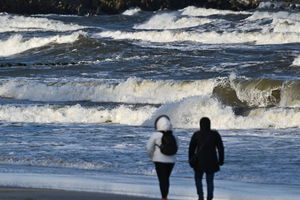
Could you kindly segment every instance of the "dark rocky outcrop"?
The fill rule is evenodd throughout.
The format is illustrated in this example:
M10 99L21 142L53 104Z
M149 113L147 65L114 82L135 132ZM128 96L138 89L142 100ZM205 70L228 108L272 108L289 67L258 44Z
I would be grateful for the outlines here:
M172 9L170 10L180 9L192 5L200 7L215 8L219 9L242 10L252 9L257 7L262 0L0 0L0 12L16 13L21 14L46 14L50 13L63 14L89 15L108 14L115 14L120 13L131 7L140 7L142 10L146 10L150 11L162 9ZM300 0L293 0L298 1Z

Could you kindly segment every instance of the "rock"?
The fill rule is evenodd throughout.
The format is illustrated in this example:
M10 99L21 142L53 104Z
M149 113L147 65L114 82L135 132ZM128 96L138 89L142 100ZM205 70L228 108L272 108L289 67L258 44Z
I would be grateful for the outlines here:
M257 8L259 4L262 0L0 0L0 12L4 12L22 14L50 14L48 13L60 14L92 15L107 14L116 14L121 13L131 7L139 7L143 10L153 11L155 10L164 9L177 10L191 5L201 7L221 9L238 10L245 10ZM299 7L300 0L284 1L291 7Z

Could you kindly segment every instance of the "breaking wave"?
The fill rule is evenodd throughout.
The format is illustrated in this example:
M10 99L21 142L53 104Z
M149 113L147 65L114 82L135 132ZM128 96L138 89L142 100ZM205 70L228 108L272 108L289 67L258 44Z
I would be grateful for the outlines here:
M151 106L145 106L137 108L133 106L129 106L121 105L115 108L91 107L87 108L79 105L69 106L53 106L49 105L39 106L22 106L4 105L0 106L0 120L8 122L43 123L108 123L128 125L139 125L152 127L155 119L158 115L165 114L169 115L175 128L198 128L199 124L199 119L204 116L210 117L212 120L213 128L222 129L234 129L281 128L300 127L300 110L287 108L258 108L250 110L246 115L236 115L232 107L223 105L215 98L211 98L207 96L195 96L171 103L164 104L158 108Z
M265 12L257 11L250 13L244 13L250 16L244 19L241 19L235 28L230 20L222 19L212 19L208 17L198 17L197 12L207 15L222 13L223 14L233 14L235 13L242 14L239 12L202 9L191 7L183 9L181 14L177 12L157 14L144 23L134 25L134 31L107 30L94 35L97 37L112 38L118 40L135 40L160 43L179 42L196 42L206 44L234 44L247 43L259 45L279 44L296 43L300 43L300 14L283 11L279 12ZM196 27L188 30L182 29L191 27ZM211 29L211 27L218 27L218 29ZM206 26L197 27L206 24L208 25Z
M249 12L238 12L226 10L209 9L203 8L199 8L194 6L190 6L185 8L181 10L180 10L182 15L193 16L204 16L219 15L236 14L249 14Z
M122 13L124 15L126 15L130 16L138 14L140 11L141 13L141 9L139 8L131 8L127 10Z
M85 28L85 27L74 24L66 24L60 21L47 19L48 18L21 16L5 14L0 14L0 32L18 32L23 31L21 32L28 31L59 31L57 32L72 31L79 30Z
M4 40L0 41L0 46L4 46L7 48L1 48L0 51L0 57L10 56L16 54L21 53L30 49L41 47L47 45L51 43L63 44L64 43L72 43L76 41L79 37L80 35L84 35L85 33L81 31L80 31L67 35L60 35L45 37L34 37L29 39L25 39L23 36L18 34L10 36L7 40Z
M292 81L286 81L266 79L250 80L224 78L190 81L180 81L162 80L156 81L132 77L124 81L114 82L102 80L95 81L87 80L70 81L48 80L44 81L24 80L4 80L0 81L0 96L3 98L49 102L50 101L82 101L105 102L127 103L134 104L162 104L175 102L189 97L198 96L212 96L217 98L222 104L230 106L247 107L272 107L276 106L285 107L300 107L300 96L298 92L300 88L300 81L296 80Z
M265 19L283 19L295 21L300 21L300 13L293 13L285 11L273 12L255 11L251 16L246 19L248 20L252 20Z
M160 14L156 15L151 18L146 22L142 24L133 26L136 29L144 29L148 30L157 29L177 29L193 27L212 22L212 20L204 18L196 18L180 17L178 16L174 13L163 13L165 14Z
M170 42L181 42L185 41L196 42L207 44L228 44L249 43L253 43L258 45L269 44L277 44L296 43L300 42L299 33L277 33L273 32L269 33L257 32L246 32L242 33L237 31L233 32L226 32L222 33L214 32L204 32L204 33L193 31L189 32L180 30L173 31L169 30L165 30L163 31L140 31L134 32L112 31L104 31L100 33L96 34L96 36L103 37L114 38L112 39L122 40L126 39L131 40L138 40L142 41L163 43Z
M236 115L232 107L226 106L220 103L217 99L204 96L199 96L197 97L191 97L178 102L162 105L153 115L153 117L145 121L142 125L148 126L152 125L156 117L161 114L167 114L171 119L174 127L181 128L199 128L199 119L204 116L208 117L212 120L213 128L220 129L241 129L272 128L279 128L300 127L300 109L278 108L259 108L250 110L246 115Z
M211 94L216 80L188 81L184 82L166 81L156 81L134 78L130 78L122 82L114 83L97 81L61 82L60 81L54 82L43 82L23 80L18 80L0 81L0 96L4 98L25 99L36 101L85 101L85 100L97 102L113 102L136 103L142 103L159 104L176 101L186 97L198 95L204 95Z
M295 59L292 64L294 66L300 66L300 56L299 56L296 58Z
M156 81L143 79L133 78L118 82L92 81L60 81L52 82L48 80L44 81L24 80L2 80L0 86L0 97L7 99L28 99L32 101L42 101L48 104L32 106L32 105L21 106L10 104L0 106L0 120L11 122L61 123L114 123L128 125L135 125L152 126L155 118L161 114L168 114L176 128L197 128L199 119L204 116L210 117L214 122L215 128L222 129L267 128L276 128L299 127L300 123L300 80L287 81L263 79L259 80L245 80L232 77L193 81L181 81L177 82L165 80ZM116 106L112 108L108 106L88 107L80 105L80 101L89 101L102 102L116 102ZM74 101L76 105L47 105L52 101Z
M49 105L41 106L14 106L0 105L0 121L15 122L38 123L115 123L131 125L139 125L143 123L146 119L150 117L156 108L155 107L147 106L140 108L133 108L129 106L124 106L122 105L118 107L113 109L95 108L87 108L83 107L78 104L73 106L53 106Z

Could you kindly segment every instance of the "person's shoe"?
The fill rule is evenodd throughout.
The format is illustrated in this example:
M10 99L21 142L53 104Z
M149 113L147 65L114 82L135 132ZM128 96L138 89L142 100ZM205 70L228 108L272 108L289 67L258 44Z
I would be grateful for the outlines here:
M167 198L163 198L160 200L169 200Z

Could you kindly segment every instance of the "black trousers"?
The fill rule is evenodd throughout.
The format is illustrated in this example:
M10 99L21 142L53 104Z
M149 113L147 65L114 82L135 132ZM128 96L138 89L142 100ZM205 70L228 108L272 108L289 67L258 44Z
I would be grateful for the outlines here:
M174 166L174 163L167 163L155 162L155 167L159 182L161 194L162 198L167 198L169 191L169 180L172 170Z

